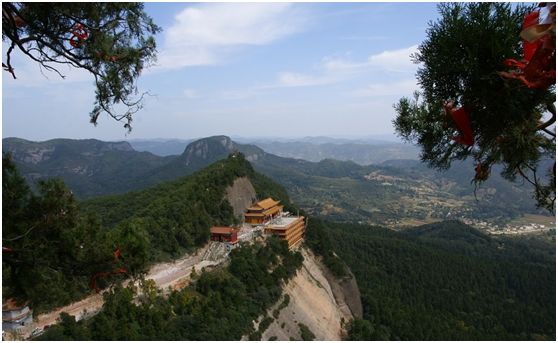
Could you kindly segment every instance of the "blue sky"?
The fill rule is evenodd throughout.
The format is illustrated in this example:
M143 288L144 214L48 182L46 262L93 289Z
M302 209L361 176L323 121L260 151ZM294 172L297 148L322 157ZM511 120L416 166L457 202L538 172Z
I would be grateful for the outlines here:
M163 30L157 37L158 63L144 72L138 82L139 89L155 95L146 99L144 110L135 115L132 133L127 135L121 124L102 116L97 127L90 125L87 118L95 96L91 77L84 72L66 71L66 81L51 73L42 74L38 66L20 56L15 56L13 64L19 79L13 80L5 71L2 75L2 137L14 136L34 140L44 140L58 137L112 140L148 138L194 138L220 134L249 137L297 137L321 135L343 137L393 134L392 121L395 114L392 106L400 97L410 96L417 87L415 79L416 67L408 57L425 38L426 23L437 18L436 3L210 3L194 4L172 3L146 3L145 10Z

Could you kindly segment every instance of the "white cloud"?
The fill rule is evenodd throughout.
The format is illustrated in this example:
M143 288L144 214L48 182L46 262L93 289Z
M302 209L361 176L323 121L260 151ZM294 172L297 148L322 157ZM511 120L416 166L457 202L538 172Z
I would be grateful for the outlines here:
M290 4L280 3L208 3L189 7L176 15L174 25L165 30L164 42L159 55L156 69L176 69L188 66L217 64L225 59L232 49L248 45L264 45L290 35L303 29L305 22L303 18Z
M385 51L379 54L373 55L368 58L367 64L372 67L377 68L381 68L388 71L406 72L416 70L416 65L412 61L410 56L417 52L418 47L419 46L415 45L410 47L402 49L390 51Z
M290 87L311 86L322 85L334 82L334 80L326 75L317 76L305 74L289 72L283 72L278 74L278 84L274 86L270 86L269 88L276 87Z
M392 95L401 94L407 94L417 88L414 76L417 66L410 60L410 55L417 51L418 45L379 53L370 56L364 61L353 61L347 58L331 57L324 57L318 66L314 67L315 73L304 73L285 71L278 73L275 81L266 84L243 89L229 90L223 92L221 97L225 100L234 100L245 99L257 96L270 89L329 85L349 80L367 73L379 72L383 74L381 78L387 80L393 78L395 72L400 80L402 75L408 74L409 78L402 81L372 84L367 87L348 93L352 96Z
M419 88L417 80L413 78L414 79L409 79L395 82L391 82L372 84L369 85L364 88L355 90L356 91L351 92L351 95L359 97L363 97L386 96L395 95L399 96L410 95Z
M416 70L416 66L412 61L410 56L418 51L418 45L412 45L414 46L395 50L384 51L380 53L369 56L367 60L359 62L351 61L346 59L326 57L323 63L326 69L332 72L354 72L369 69L376 70L380 70L388 72L413 72Z
M268 88L277 87L288 87L311 86L330 84L349 79L365 72L376 71L381 71L385 73L414 73L416 70L416 65L412 63L410 55L418 50L416 45L410 47L396 50L386 51L368 57L367 60L360 62L351 61L345 58L339 58L327 57L323 58L321 63L318 68L319 72L315 74L304 74L292 72L283 72L278 74L278 83Z

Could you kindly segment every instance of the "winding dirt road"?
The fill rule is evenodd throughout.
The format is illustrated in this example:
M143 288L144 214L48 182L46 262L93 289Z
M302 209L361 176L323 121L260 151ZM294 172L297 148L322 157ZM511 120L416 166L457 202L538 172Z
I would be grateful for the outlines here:
M153 279L159 289L167 290L168 288L179 289L184 287L189 283L192 266L198 272L204 267L217 265L221 261L215 261L201 260L210 245L208 244L191 255L186 255L182 258L171 262L162 263L152 266L145 277L145 279ZM45 326L56 324L61 313L65 312L73 316L78 320L90 317L98 312L102 307L104 303L102 293L91 295L81 300L38 316L34 320L32 324L19 330L17 334L6 333L3 339L10 340L25 339L38 334L43 331ZM131 280L127 280L122 283L125 287Z

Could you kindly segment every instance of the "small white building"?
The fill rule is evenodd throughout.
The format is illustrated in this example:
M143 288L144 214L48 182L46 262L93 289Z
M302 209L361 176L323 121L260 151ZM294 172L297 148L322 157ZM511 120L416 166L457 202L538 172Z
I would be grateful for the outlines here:
M13 331L28 325L32 323L33 320L32 311L29 307L27 302L18 302L14 299L10 298L3 304L2 311L2 330L7 331Z

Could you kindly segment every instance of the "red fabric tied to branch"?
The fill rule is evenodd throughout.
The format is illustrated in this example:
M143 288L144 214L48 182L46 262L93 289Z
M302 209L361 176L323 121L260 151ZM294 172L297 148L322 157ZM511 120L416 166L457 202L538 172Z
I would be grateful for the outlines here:
M90 287L94 289L95 289L96 293L100 293L100 289L97 285L96 282L97 278L116 274L127 274L127 270L124 268L119 268L119 269L113 272L100 272L95 274L92 278L90 283Z
M524 53L524 57L522 61L510 59L505 59L504 64L510 67L515 67L516 70L509 72L499 72L500 76L521 80L528 88L545 89L556 83L556 75L555 71L556 65L555 18L555 4L551 3L545 3L539 11L535 11L530 13L525 16L522 29L520 35L523 40Z
M457 143L466 145L470 146L474 144L474 139L470 123L469 115L467 111L463 107L454 110L450 113L456 125L458 130L461 134L458 136L454 137L454 139Z
M455 125L460 134L460 135L453 137L456 142L460 144L471 146L474 144L474 138L470 122L469 113L462 107L457 109L453 107L453 101L449 101L444 105L444 109L446 113L452 118Z
M121 253L120 248L117 248L114 253L115 262L116 261L118 261L121 257Z
M76 23L73 27L70 32L71 32L72 36L69 40L70 44L75 48L77 48L81 46L88 37L89 35L82 24Z
M540 45L540 42L536 41L535 42L531 42L523 38L524 58L528 63L535 53L537 49ZM538 24L539 18L539 11L534 11L525 16L522 28L524 33L530 28L531 28Z

